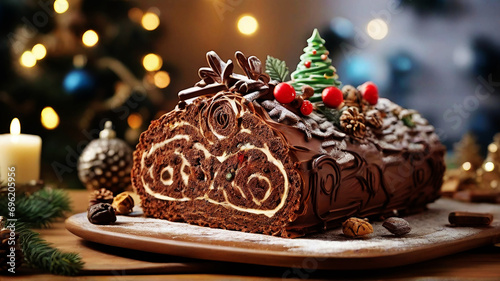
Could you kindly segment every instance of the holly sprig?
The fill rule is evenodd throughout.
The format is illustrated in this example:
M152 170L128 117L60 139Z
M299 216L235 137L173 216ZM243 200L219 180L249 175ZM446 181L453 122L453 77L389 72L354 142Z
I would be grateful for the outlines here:
M324 105L319 103L315 105L315 109L325 117L328 121L332 122L335 126L340 127L340 118L343 112L347 107L344 107L340 109L335 109L327 107Z
M289 70L285 63L286 62L268 55L266 61L266 73L268 73L271 79L276 81L281 82L287 81L287 77L289 74Z

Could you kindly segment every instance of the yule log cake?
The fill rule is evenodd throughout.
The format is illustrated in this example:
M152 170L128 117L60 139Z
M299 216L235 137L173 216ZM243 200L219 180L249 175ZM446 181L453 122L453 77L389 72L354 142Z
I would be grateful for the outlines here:
M376 217L395 213L406 214L424 210L426 204L438 199L444 171L444 149L431 125L415 111L406 109L384 98L379 98L376 86L371 81L358 87L345 86L341 89L323 40L315 30L290 81L284 82L288 74L285 63L268 56L265 73L260 60L253 56L247 58L240 52L236 52L236 61L245 75L233 74L234 64L231 60L224 62L213 51L207 54L208 67L199 69L200 83L179 93L179 102L175 109L152 122L147 131L143 132L135 152L132 173L133 186L141 198L141 205L146 216L212 227L288 237L295 237L337 226L348 217Z

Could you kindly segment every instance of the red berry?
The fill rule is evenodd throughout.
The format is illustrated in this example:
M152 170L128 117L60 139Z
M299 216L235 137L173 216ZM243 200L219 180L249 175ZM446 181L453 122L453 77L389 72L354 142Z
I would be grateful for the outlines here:
M342 104L343 100L343 94L341 90L336 87L327 87L329 88L325 88L322 92L322 99L324 104L328 107L333 108L337 108Z
M379 96L377 86L372 82L365 82L365 83L359 86L358 88L360 91L362 95L363 99L365 99L369 104L373 105L377 104Z
M316 55L317 53L316 49L315 51L314 49L312 52L313 55Z
M311 61L306 61L304 64L304 65L306 68L310 68L311 66Z
M278 102L286 104L291 102L295 99L296 95L295 89L289 84L287 83L279 83L274 89L273 93L275 98Z
M306 116L312 113L313 109L313 107L312 103L308 100L304 100L300 108L300 112L304 115Z

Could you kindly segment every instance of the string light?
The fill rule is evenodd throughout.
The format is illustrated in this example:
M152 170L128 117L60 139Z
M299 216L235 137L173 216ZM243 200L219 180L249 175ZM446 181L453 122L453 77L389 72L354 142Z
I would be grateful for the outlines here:
M64 13L68 10L69 6L69 2L68 4L67 0L56 0L53 5L54 9L55 12L60 14Z
M157 14L150 12L146 12L143 16L141 22L143 28L149 31L155 30L159 25L160 24L160 20Z
M132 113L128 116L127 121L127 122L130 128L135 129L136 129L140 128L143 122L143 120L142 116L138 113Z
M386 22L381 19L373 19L367 24L367 28L366 28L368 35L372 38L376 40L381 40L387 36L388 32L388 26Z
M20 62L22 66L29 68L34 67L36 64L36 60L37 62L35 55L30 51L26 51L21 55L20 60Z
M170 78L169 74L165 71L160 71L154 74L154 83L156 87L161 88L166 88L170 83Z
M469 162L464 162L462 165L462 169L465 171L469 171L471 168L471 163Z
M33 54L37 60L41 60L42 59L46 56L47 52L47 51L44 45L42 44L35 44L37 45L33 46L32 51Z
M244 16L242 16L238 21L237 25L239 32L246 35L250 35L256 32L258 28L258 23L256 19L252 16L248 15Z
M82 41L85 46L90 47L96 45L99 39L98 34L93 30L87 30L83 35L82 37Z
M156 71L160 69L163 63L161 57L155 54L151 53L149 54L147 54L143 59L143 64L144 68L148 71Z
M58 115L52 107L46 107L42 110L41 115L41 122L43 126L47 129L51 130L57 128L59 124L60 120Z
M490 172L494 170L495 166L493 162L486 162L484 165L484 170L488 172Z

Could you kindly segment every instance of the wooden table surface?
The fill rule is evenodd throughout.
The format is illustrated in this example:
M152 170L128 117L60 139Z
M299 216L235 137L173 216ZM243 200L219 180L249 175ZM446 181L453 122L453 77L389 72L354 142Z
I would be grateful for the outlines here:
M296 279L319 280L379 280L393 279L416 280L428 279L437 280L500 280L500 244L488 246L416 264L389 269L356 271L335 271L272 267L200 260L155 254L101 245L85 241L67 231L63 221L55 223L50 229L43 229L39 230L43 238L65 251L72 251L80 253L86 265L81 276L71 278L44 274L36 270L25 268L14 277L9 276L8 280L143 280L280 280L287 277ZM87 205L88 191L69 191L75 213L85 212ZM4 280L5 276L0 276L0 280Z

